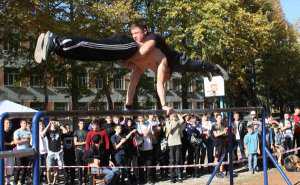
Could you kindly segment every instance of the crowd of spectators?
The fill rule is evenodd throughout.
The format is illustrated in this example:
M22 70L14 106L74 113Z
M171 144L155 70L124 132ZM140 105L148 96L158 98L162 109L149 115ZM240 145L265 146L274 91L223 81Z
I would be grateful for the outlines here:
M80 120L74 124L70 124L63 121L52 120L46 125L40 121L40 144L39 148L41 165L47 168L41 168L40 183L57 184L59 173L64 175L64 184L73 185L77 180L79 184L86 184L90 182L90 170L82 166L101 167L105 184L154 184L166 179L173 183L182 181L187 178L195 178L212 172L212 167L204 167L199 164L218 162L229 149L229 141L228 133L232 132L234 161L247 159L249 173L257 173L261 168L259 157L261 153L261 143L262 121L254 110L248 115L241 115L235 111L232 117L232 129L228 128L226 113L222 114L217 113L200 115L192 114L181 114L173 113L167 117L158 117L154 115L132 117L110 116L103 118L95 118L90 121ZM276 156L279 164L284 165L284 161L291 154L295 154L300 152L284 152L300 146L300 109L296 107L293 114L284 113L283 120L275 119L270 115L266 120L267 146ZM12 129L10 120L6 119L4 123L4 142L5 150L19 150L31 147L31 124L25 120L20 120L20 126L17 130ZM9 168L5 169L6 184L12 183L17 184L31 184L31 168ZM29 166L33 164L30 156L20 158L5 158L5 166ZM153 166L179 165L184 164L197 166L181 168L153 168ZM217 174L218 178L224 178L227 174L227 165L221 165ZM134 167L143 166L152 166L151 168L117 168L120 166ZM291 169L299 170L300 165L294 169L290 160L286 162ZM64 166L81 166L77 168L69 168Z

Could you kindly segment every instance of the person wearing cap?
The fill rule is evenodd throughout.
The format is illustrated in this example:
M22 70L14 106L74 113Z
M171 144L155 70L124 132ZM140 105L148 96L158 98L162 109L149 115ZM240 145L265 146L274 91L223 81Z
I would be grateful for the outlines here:
M247 125L247 129L248 133L245 135L244 139L244 143L248 157L248 170L254 174L254 173L257 169L257 158L259 153L260 155L259 140L258 132L254 132L253 125L254 124L248 123Z

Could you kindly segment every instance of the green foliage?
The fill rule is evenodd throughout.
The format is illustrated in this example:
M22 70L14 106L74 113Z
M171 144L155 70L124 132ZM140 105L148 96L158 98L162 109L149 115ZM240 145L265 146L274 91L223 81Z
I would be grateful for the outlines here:
M299 69L300 51L296 33L293 27L284 20L279 1L275 0L161 0L152 1L148 0L103 0L99 1L93 0L54 0L14 1L3 0L0 7L1 41L12 56L23 56L32 59L35 41L39 33L48 30L64 35L73 35L94 38L103 38L119 32L128 32L128 23L138 17L145 17L151 30L159 33L166 37L167 42L178 51L185 52L192 58L197 57L201 58L207 62L219 63L229 71L231 79L226 83L227 104L233 105L244 106L248 105L261 104L283 108L283 104L291 104L299 101ZM73 101L77 101L84 93L86 89L76 86L76 74L80 73L83 67L91 68L95 73L103 74L107 71L113 71L105 76L107 88L98 92L98 98L104 95L109 99L111 83L115 72L111 65L101 65L93 63L83 65L72 61L50 62L47 67L46 79L59 74L68 74L69 93L74 97ZM142 95L154 91L152 82L144 78L140 86ZM194 77L184 73L183 85ZM25 70L24 74L28 76L32 71ZM19 42L24 43L30 43L25 46ZM31 69L28 65L26 69Z
M228 104L243 106L261 103L270 105L275 103L278 108L279 104L275 102L288 103L298 100L298 94L294 92L292 86L299 87L299 77L297 71L299 71L299 50L296 46L296 34L284 20L278 1L262 0L249 0L245 1L235 0L204 0L200 1L194 0L169 0L164 1L155 1L152 5L151 17L155 17L154 22L157 27L157 31L168 36L166 40L178 50L187 52L192 57L200 57L209 62L218 63L222 65L229 71L231 79L226 84L226 91ZM271 93L267 93L271 88L277 89Z

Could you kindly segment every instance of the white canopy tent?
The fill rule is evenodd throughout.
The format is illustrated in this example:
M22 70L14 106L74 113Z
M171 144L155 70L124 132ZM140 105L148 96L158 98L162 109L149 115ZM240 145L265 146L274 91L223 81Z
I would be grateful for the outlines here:
M37 110L32 109L28 107L18 104L8 100L2 100L4 101L0 101L0 114L4 113L5 112L37 112Z

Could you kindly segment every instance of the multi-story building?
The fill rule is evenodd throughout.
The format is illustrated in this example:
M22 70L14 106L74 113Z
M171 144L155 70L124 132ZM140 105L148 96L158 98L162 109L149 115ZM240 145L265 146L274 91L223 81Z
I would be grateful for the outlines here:
M23 80L19 80L20 71L20 67L27 62L30 62L29 59L25 60L19 59L11 60L14 62L10 62L6 59L4 50L2 50L2 55L0 55L0 100L7 99L40 110L44 109L45 93L46 91L48 95L48 110L70 110L71 106L71 99L66 82L66 77L63 76L54 78L45 89L42 76L31 74L29 78ZM92 75L87 68L84 73L78 74L78 83L82 86L86 87L88 91L86 94L79 99L79 109L84 110L92 110L96 109L93 105L98 91L103 88L103 79L97 77L92 79ZM115 109L123 109L126 95L126 90L129 83L129 73L122 76L117 76L113 79L111 96ZM166 99L169 104L170 105L177 109L182 108L180 93L181 94L180 74L175 73L167 86L168 91ZM203 89L202 80L193 80L190 85L188 91L188 96L189 108L202 108L204 100L202 89ZM97 100L97 109L106 110L109 109L105 95ZM141 105L145 104L146 101L154 102L157 100L151 95L138 96L138 100ZM154 80L155 76L153 72L147 72L146 75ZM155 108L153 103L151 108Z

